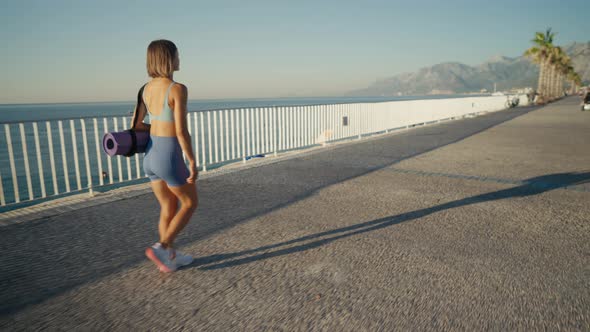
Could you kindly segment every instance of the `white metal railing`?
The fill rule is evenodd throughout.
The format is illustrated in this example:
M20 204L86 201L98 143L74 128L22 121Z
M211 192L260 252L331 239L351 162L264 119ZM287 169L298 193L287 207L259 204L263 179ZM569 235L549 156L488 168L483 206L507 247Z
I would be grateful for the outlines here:
M191 112L187 116L189 132L192 138L197 166L204 171L209 167L239 161L245 162L250 156L267 155L347 139L351 139L411 126L485 112L505 109L506 96L441 99L324 105L247 108ZM143 153L129 158L119 156L109 157L102 151L101 142L103 133L125 129L130 122L130 117L113 117L108 118L84 118L67 120L64 127L64 120L36 122L4 123L0 128L4 133L0 137L0 206L4 206L82 191L92 192L95 188L144 178L142 167ZM520 94L521 105L527 104L526 96ZM59 147L54 147L54 142L59 142Z

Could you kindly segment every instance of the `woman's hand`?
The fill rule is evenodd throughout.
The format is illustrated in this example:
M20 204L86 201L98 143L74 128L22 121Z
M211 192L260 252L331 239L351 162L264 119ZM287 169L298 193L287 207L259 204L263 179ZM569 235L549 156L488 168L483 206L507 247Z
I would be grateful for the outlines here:
M190 174L188 178L187 177L187 182L193 184L191 183L195 183L198 177L198 170L195 163L191 163L189 167Z

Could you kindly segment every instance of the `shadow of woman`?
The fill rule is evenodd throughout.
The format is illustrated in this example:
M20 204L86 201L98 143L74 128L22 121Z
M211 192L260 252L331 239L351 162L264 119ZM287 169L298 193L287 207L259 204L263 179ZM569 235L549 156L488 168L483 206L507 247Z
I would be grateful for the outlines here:
M574 186L590 183L590 171L582 173L558 173L531 178L523 181L516 187L465 198L422 209L404 213L397 215L357 224L301 237L291 240L247 250L232 253L213 255L196 259L189 267L201 266L201 270L213 270L245 264L252 262L316 248L347 237L377 230L405 222L412 221L436 212L479 203L504 199L530 196L556 189L576 189ZM248 257L238 258L244 256Z

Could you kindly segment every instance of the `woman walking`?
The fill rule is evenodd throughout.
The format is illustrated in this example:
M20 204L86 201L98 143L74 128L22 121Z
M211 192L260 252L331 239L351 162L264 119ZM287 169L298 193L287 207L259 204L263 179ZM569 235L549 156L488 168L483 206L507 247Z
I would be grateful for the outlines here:
M187 88L182 84L173 81L173 72L179 70L179 55L175 44L167 40L157 40L150 43L147 52L147 72L152 79L144 86L142 102L138 109L139 123L138 130L149 130L150 138L146 150L143 165L144 172L148 175L154 193L161 207L159 222L159 241L144 251L147 257L154 262L162 272L173 272L179 267L190 264L194 258L174 250L174 241L182 229L186 226L198 205L196 182L198 175L190 137L187 126ZM150 117L150 126L142 122L146 114ZM187 170L183 157L183 152L190 163Z

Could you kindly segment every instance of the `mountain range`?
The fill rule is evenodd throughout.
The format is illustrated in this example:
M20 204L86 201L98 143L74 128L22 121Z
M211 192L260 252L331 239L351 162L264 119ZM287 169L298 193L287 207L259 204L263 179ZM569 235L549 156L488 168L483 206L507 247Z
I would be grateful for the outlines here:
M470 66L456 62L447 62L428 67L422 68L415 72L399 74L388 78L378 80L366 88L351 91L347 95L356 96L385 96L408 95L444 94L479 92L484 89L488 91L494 91L494 82L498 91L529 87L536 88L540 68L529 59L523 56L513 58L504 56L496 56L477 66ZM564 51L571 57L574 68L580 75L584 84L590 83L590 42L584 43L573 43L564 47Z

